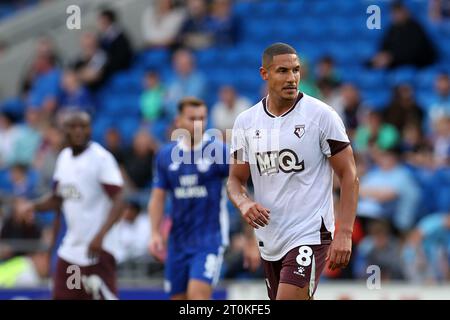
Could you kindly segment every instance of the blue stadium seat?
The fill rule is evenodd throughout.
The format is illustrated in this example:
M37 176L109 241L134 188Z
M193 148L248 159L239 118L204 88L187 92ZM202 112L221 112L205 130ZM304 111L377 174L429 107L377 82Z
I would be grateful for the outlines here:
M108 116L104 114L100 114L94 119L93 123L92 130L93 141L94 140L102 144L104 144L104 136L107 130L112 127L114 126L113 123L114 122L113 118Z
M220 50L213 47L214 48L203 49L205 50L200 50L196 52L196 63L198 67L206 69L217 66L220 60Z
M140 121L139 117L126 117L121 119L118 121L117 126L122 136L123 142L127 145L129 145L132 141L135 134L139 129L140 127Z
M388 91L390 90L374 90L368 89L370 90L363 90L362 93L362 100L363 104L370 108L374 110L381 110L385 108L389 102L391 98L391 92Z
M254 15L255 17L262 18L268 18L272 17L275 13L281 13L285 10L288 10L287 6L281 2L276 0L266 0L254 4L254 5L250 10L252 11L247 13Z
M170 56L170 51L163 49L150 49L152 50L147 50L143 52L138 56L137 61L137 66L144 69L148 69L161 70L161 69L171 65Z
M414 84L417 71L417 69L413 67L400 67L398 68L393 70L388 73L388 82L390 86L395 86L401 84L407 83L408 84Z
M357 81L359 87L364 90L376 90L380 88L386 87L387 83L386 78L386 73L383 71L378 71L363 69L360 70L362 71L358 74Z
M419 70L416 75L415 80L415 86L420 90L432 90L434 85L435 80L438 73L438 69L434 68L426 68L428 69Z
M144 73L141 71L124 71L118 73L114 75L108 83L109 92L122 93L138 93L142 91L143 87Z
M26 107L25 103L24 102L21 98L17 97L12 97L2 101L0 109L11 113L19 119L21 120L23 118Z

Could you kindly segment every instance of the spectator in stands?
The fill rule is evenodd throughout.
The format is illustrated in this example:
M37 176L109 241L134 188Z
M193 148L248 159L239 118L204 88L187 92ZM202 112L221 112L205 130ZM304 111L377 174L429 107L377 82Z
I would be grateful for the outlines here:
M433 158L430 151L431 147L427 141L424 136L420 125L415 124L406 124L403 129L402 133L402 137L400 145L402 152L404 161L410 165L417 167L434 167L433 162Z
M25 97L27 96L38 73L37 66L37 60L42 56L48 56L54 61L56 65L60 66L60 61L59 57L57 53L56 47L53 41L50 37L45 36L37 39L36 44L34 51L33 60L28 70L26 71L25 76L21 83L21 95Z
M396 127L398 131L402 132L407 124L411 124L417 126L421 126L424 116L422 109L416 102L413 90L410 85L406 84L402 84L394 87L391 101L384 111L384 121Z
M117 224L120 252L119 263L146 257L148 256L148 247L147 247L150 237L151 230L148 217L144 212L143 214L141 206L137 201L129 200L124 209L121 220Z
M348 134L351 139L355 138L356 129L358 128L363 107L361 100L360 94L358 90L354 85L349 83L344 83L340 88L339 93L339 97L335 99L331 106L335 108L335 109L341 117L345 125Z
M363 279L367 278L367 267L371 265L375 265L379 267L381 271L381 281L398 280L403 280L404 277L402 265L397 261L401 253L401 246L398 238L394 237L391 232L389 222L385 220L379 220L373 220L368 223L368 234L359 244L356 251L354 261L354 272L356 277Z
M35 221L34 214L33 212L28 212L20 215L18 209L26 200L23 198L15 198L13 201L12 214L5 219L2 229L0 231L0 239L4 246L8 246L10 250L3 250L3 252L7 252L10 254L5 257L0 257L2 259L8 258L19 255L27 254L27 253L23 245L21 247L20 243L14 243L14 241L21 240L34 240L37 246L41 236L41 230ZM29 250L33 248L30 244L25 246Z
M94 112L94 104L90 92L84 87L79 78L77 73L72 69L66 69L63 75L62 82L62 91L59 100L59 112L64 112L69 111L73 109L77 109L85 111L92 115Z
M367 152L371 147L375 146L381 149L389 149L396 145L399 141L400 136L398 130L393 126L383 122L381 112L373 110L369 110L363 118L363 124L358 126L355 135L355 149L359 152Z
M331 84L333 88L337 88L340 84L340 80L337 72L335 67L335 63L332 57L330 56L323 56L318 62L316 68L316 76L317 82L325 81L330 84Z
M421 219L414 230L409 233L406 244L403 249L402 258L406 273L407 279L412 282L433 284L450 280L450 270L449 266L450 254L450 213L434 213Z
M25 110L25 122L17 126L16 133L16 139L14 143L13 148L11 151L10 158L11 163L18 163L29 166L33 163L34 158L41 142L42 138L42 117L41 110L30 107Z
M80 54L73 63L73 67L77 72L80 79L88 88L94 91L102 84L105 74L105 68L107 60L107 55L100 47L95 34L88 32L82 34L80 41L80 46L81 50Z
M165 93L165 90L160 80L159 74L154 71L148 71L145 76L144 83L145 89L141 96L140 101L140 108L144 121L150 123L150 124L155 121L161 116L162 112Z
M106 130L106 131L104 135L105 147L107 150L111 152L117 161L119 165L123 165L126 154L123 147L122 142L122 137L120 133L116 128L112 127L111 127Z
M214 42L216 46L230 46L234 45L239 41L240 27L240 22L237 16L233 14L232 9L232 5L231 0L214 0L212 4L211 24L214 35Z
M41 54L36 58L34 68L36 73L32 82L28 98L28 106L41 109L46 118L51 117L56 110L58 98L60 93L60 85L61 73L60 69L56 66L56 62L54 56L50 54Z
M35 196L36 182L33 178L28 166L21 164L14 164L9 167L6 189L5 192L11 196L18 197L24 197L29 198Z
M444 115L436 119L434 123L432 141L434 153L434 164L439 167L442 166L446 166L450 165L450 115Z
M388 219L398 231L405 232L411 229L415 221L420 198L420 190L412 175L399 161L399 148L395 147L384 150L373 148L373 157L377 166L369 170L367 174L361 178L360 199L358 206L358 216L365 217L382 219Z
M301 64L301 79L299 83L299 90L304 93L316 98L322 97L320 95L320 91L316 84L316 83L309 71L309 63L305 60L303 60Z
M181 49L176 51L173 57L173 73L168 82L169 84L167 91L167 99L165 102L165 109L164 111L166 119L173 120L177 112L178 103L184 96L192 96L200 98L204 98L206 89L204 75L196 69L194 58L191 52L185 49Z
M321 98L322 101L331 106L342 116L342 115L341 111L343 110L338 109L340 102L340 96L339 87L334 87L333 83L326 79L321 79L323 80L317 81L317 86L319 90Z
M175 44L179 32L186 17L186 11L182 8L175 8L173 5L172 0L158 0L156 3L146 8L142 16L141 26L142 28L142 33L147 46L151 48L170 48Z
M147 130L141 129L135 134L131 150L128 151L124 160L124 169L125 169L128 186L134 191L141 191L150 188L153 174L153 160L157 147L155 142ZM147 197L149 192L145 191Z
M208 12L205 0L188 0L187 5L188 15L181 28L177 43L182 47L192 49L194 50L207 48L213 44L214 40L214 36L212 26L212 20Z
M450 115L450 76L446 73L440 73L436 78L434 86L434 91L435 91L434 95L429 103L429 108L428 117L431 122L435 121L438 118L444 115Z
M420 24L412 18L407 8L400 2L400 1L396 1L391 5L392 24L388 29L383 38L381 46L378 53L373 58L371 63L374 68L393 68L406 65L419 67L420 68L433 64L436 60L437 56L436 52L431 41Z
M219 101L214 104L212 108L212 116L213 126L218 129L222 131L225 138L226 129L232 129L235 120L238 115L242 112L249 108L252 104L247 98L238 96L235 90L235 88L229 85L225 85L220 88L219 95Z
M0 264L0 288L27 288L36 287L43 284L45 279L49 276L50 267L49 262L50 261L48 252L42 249L27 255L15 257L1 263Z
M14 147L16 144L18 133L17 125L15 123L16 120L12 113L7 111L1 111L0 114L0 168L4 168L12 163L11 155L13 154Z
M105 51L107 58L103 71L104 80L108 79L112 74L130 67L132 62L133 54L132 48L129 40L127 36L119 25L116 13L110 9L106 9L101 11L98 17L98 27L100 31L99 42L101 48Z
M64 137L61 131L54 125L50 125L43 129L43 136L34 160L34 169L38 171L39 175L37 183L37 188L36 192L39 196L49 193L53 187L53 175L56 164L57 157L64 146Z
M429 17L432 22L439 23L444 21L448 21L450 18L450 1L446 0L430 0L429 3Z

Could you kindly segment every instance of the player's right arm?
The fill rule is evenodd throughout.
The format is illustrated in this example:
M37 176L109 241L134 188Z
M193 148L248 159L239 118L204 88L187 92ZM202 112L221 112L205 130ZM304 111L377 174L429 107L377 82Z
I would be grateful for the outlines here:
M250 170L248 162L237 161L237 152L231 159L230 171L227 183L227 190L228 196L234 205L241 213L245 221L244 230L245 243L243 252L244 266L252 271L256 271L260 264L260 257L254 233L253 228L259 228L258 224L261 226L267 225L269 221L269 210L263 207L251 199L247 192L246 187L247 182L250 175Z
M258 229L259 227L263 227L269 223L269 214L270 210L265 208L256 202L252 200L247 191L245 185L246 187L250 174L250 168L248 162L237 160L237 156L238 152L236 152L231 156L229 177L227 183L227 191L229 199L233 204L241 213L245 221L254 228Z
M148 213L151 224L151 238L149 246L149 250L152 255L159 260L163 262L163 255L165 250L164 245L163 238L161 232L161 224L163 219L164 211L164 207L166 195L166 190L161 188L155 187L153 189L151 197L148 206Z
M20 213L25 213L30 211L35 212L51 211L60 212L62 204L62 199L56 192L56 187L57 183L56 182L52 192L51 192L34 201L28 201L23 203L18 209Z

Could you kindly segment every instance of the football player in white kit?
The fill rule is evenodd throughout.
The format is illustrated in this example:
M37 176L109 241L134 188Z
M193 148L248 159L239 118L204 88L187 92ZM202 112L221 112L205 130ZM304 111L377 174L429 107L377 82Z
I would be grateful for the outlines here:
M55 273L53 277L53 299L116 299L117 295L115 254L118 247L118 237L114 224L120 217L123 208L122 191L123 180L118 165L111 153L95 142L91 141L91 124L89 115L84 112L74 111L67 115L64 121L64 129L69 146L62 150L58 157L54 174L54 191L41 199L28 203L21 208L22 213L28 210L37 211L62 210L67 224L67 230L61 245L58 250L58 259Z
M227 187L229 198L240 211L247 223L256 230L247 232L248 240L259 248L264 268L269 299L312 299L321 273L328 259L330 269L343 268L349 263L352 242L351 238L355 216L358 192L358 181L352 149L343 124L337 113L329 105L298 91L300 76L300 63L296 50L287 44L277 43L270 46L264 51L260 71L261 77L268 83L268 95L258 103L238 116L234 125L231 146L231 164ZM332 192L333 169L340 181L340 205L337 217L339 227L333 237L335 226ZM261 261L250 244L244 252L246 261L253 266ZM254 200L246 192L246 185L250 175L254 186Z

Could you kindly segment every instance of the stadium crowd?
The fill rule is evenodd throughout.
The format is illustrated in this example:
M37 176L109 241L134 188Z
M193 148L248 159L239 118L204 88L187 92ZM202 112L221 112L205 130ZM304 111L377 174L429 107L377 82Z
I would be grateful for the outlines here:
M258 77L259 41L266 43L280 39L300 49L302 65L300 90L331 105L342 117L352 142L361 184L359 203L353 237L352 261L346 270L325 271L325 279L365 279L368 265L380 265L383 280L401 280L420 283L440 283L450 280L450 52L444 43L450 39L450 14L448 1L431 1L427 5L428 15L409 8L419 1L391 2L384 12L390 12L388 23L380 30L367 30L365 24L360 26L363 38L370 32L381 34L376 40L370 38L370 51L358 46L340 25L329 24L336 35L320 42L339 43L339 50L324 46L322 50L310 51L317 29L307 32L313 27L283 23L281 17L275 31L254 21L274 14L276 6L285 6L285 18L303 6L301 1L267 1L195 0L181 1L159 0L142 13L141 22L145 48L135 48L116 13L110 9L104 9L98 14L97 31L85 31L80 39L80 51L75 61L64 61L50 37L37 39L33 60L25 70L19 96L1 101L0 119L0 288L23 284L35 284L48 277L52 267L51 257L61 233L54 230L65 222L57 220L52 212L24 217L15 214L22 199L40 197L52 188L52 175L57 155L64 145L64 137L60 129L62 116L69 110L83 109L93 116L93 137L111 151L119 163L126 182L127 206L120 221L122 249L121 277L160 277L162 268L146 251L151 228L145 211L151 189L154 157L160 145L169 140L178 101L184 96L195 96L206 100L210 111L208 128L231 129L236 115L254 104L266 94ZM222 278L231 279L262 277L262 270L252 274L243 268L242 251L243 241L239 213L228 203L231 221L230 230L231 243L225 257ZM351 11L346 1L334 3L336 15L344 19ZM305 19L304 25L324 12L318 3L311 4L316 15ZM360 50L368 53L357 60L352 54L340 55L347 49L353 52ZM313 22L320 29L318 23L327 25L327 19ZM256 18L250 19L249 13L254 11ZM303 36L308 43L303 51ZM295 28L285 34L283 28ZM170 227L169 217L165 227Z

